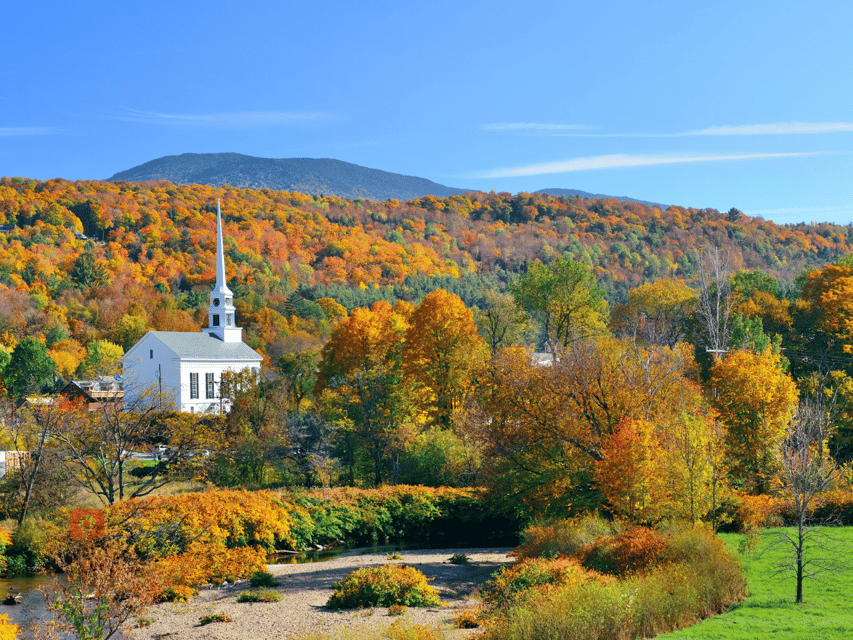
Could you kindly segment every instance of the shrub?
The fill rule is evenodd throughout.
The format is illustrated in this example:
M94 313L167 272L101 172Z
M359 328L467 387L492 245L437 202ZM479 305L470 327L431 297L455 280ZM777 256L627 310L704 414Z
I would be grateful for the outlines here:
M386 555L386 559L389 560L400 560L402 559L402 555L398 552L392 552L394 553L389 553Z
M449 558L448 562L455 565L465 565L470 564L470 559L466 554L458 553Z
M188 551L190 545L196 542L231 547L258 546L270 551L280 544L293 549L297 541L292 537L293 512L301 511L298 506L269 491L240 491L214 490L167 496L155 496L126 500L111 507L108 513L108 521L122 531L127 538L135 543L140 553L154 557L163 557Z
M395 604L413 607L436 606L441 605L437 591L429 585L424 574L412 567L396 565L385 565L379 567L363 568L349 574L342 580L333 584L335 592L328 601L327 606L336 609L346 609L379 606L388 607Z
M279 602L282 600L282 594L272 589L263 589L265 590L253 591L245 591L238 597L237 602L241 603L268 602L266 603Z
M442 635L439 629L435 627L422 625L400 623L403 621L397 621L386 629L383 635L390 640L442 640Z
M759 528L778 526L783 525L784 499L766 495L751 495L743 493L737 496L737 508L735 516L735 521L741 531L747 531Z
M198 593L197 590L191 587L183 585L172 585L165 589L157 598L157 602L174 602L181 603L185 602Z
M395 485L376 489L338 488L329 490L310 492L294 499L295 503L304 510L301 516L294 515L292 532L302 546L343 541L359 544L369 544L385 538L402 538L411 541L433 537L439 532L459 539L484 541L496 539L495 532L502 532L498 539L505 539L507 535L514 537L519 526L517 517L508 517L496 503L487 503L485 491L478 489L431 488L420 486Z
M578 552L583 566L599 572L618 576L650 570L659 564L663 559L663 553L667 546L667 539L659 533L646 527L634 527L618 534L614 537L603 537Z
M255 588L264 587L278 587L280 584L272 574L265 570L263 571L258 571L251 575L249 579L250 585Z
M194 542L188 552L159 560L155 564L155 569L162 577L164 585L187 585L195 587L209 583L220 583L225 580L232 581L265 570L266 554L258 547L243 547L229 549L221 545L206 545Z
M501 570L484 586L483 601L492 612L501 610L511 605L530 589L544 585L559 585L576 584L591 580L607 580L595 572L585 570L576 559L570 558L552 560L541 558L525 560L508 569Z
M402 605L394 604L396 605L391 605L388 609L388 615L393 616L399 616L404 614L407 608L406 606Z
M530 559L506 572L506 591L517 588L506 607L489 609L491 618L485 632L485 639L535 640L546 637L558 637L562 639L653 637L723 611L746 596L746 583L743 570L719 540L710 531L692 527L661 532L630 530L613 537L605 537L579 552L582 556L595 549L593 556L625 577L599 576L589 571L593 579L547 579L554 569ZM639 565L643 559L649 563L645 568Z
M519 559L545 557L572 556L585 546L589 545L604 536L609 536L619 532L621 528L617 522L609 521L595 514L587 514L571 520L564 520L549 524L534 524L527 527L522 533L521 543L514 552Z
M20 575L29 572L38 572L44 569L52 552L51 544L56 537L56 526L44 521L35 519L28 519L20 526L15 529L11 536L11 544L5 550L7 563L6 576Z
M231 622L232 618L226 614L222 612L215 613L200 617L199 624L200 622L200 627L211 623L220 622Z
M853 525L853 492L846 490L836 490L821 494L814 516L817 521L832 521L840 525L849 526Z
M480 627L480 616L478 611L473 609L465 609L457 611L453 619L453 627L457 629L472 629Z

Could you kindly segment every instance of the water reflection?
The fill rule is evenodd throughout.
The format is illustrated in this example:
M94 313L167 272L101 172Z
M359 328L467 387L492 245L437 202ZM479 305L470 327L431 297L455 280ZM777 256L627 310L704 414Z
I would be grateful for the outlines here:
M0 604L0 613L7 615L13 622L24 629L35 620L41 619L46 612L44 594L39 588L48 586L54 576L38 575L0 579L0 599L5 598L7 593L21 594L20 604L12 606Z

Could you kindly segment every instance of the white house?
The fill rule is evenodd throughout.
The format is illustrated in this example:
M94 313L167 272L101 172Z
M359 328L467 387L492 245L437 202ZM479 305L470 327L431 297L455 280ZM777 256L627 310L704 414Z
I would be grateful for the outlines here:
M259 373L262 357L242 341L242 329L235 326L235 310L232 293L226 285L221 216L218 200L217 205L217 272L215 285L210 295L209 313L209 327L199 332L179 332L149 331L122 357L125 407L164 396L172 401L179 411L196 413L216 413L230 409L220 398L221 379L223 371L238 371L246 369Z

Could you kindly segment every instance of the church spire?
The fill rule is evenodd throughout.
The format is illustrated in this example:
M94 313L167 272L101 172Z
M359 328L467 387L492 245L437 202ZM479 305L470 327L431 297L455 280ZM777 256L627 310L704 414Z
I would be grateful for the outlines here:
M208 309L209 319L207 332L212 336L216 337L225 342L242 342L242 329L235 326L235 308L233 304L233 295L226 282L223 234L220 205L219 199L217 199L217 233L216 280L214 287L210 295L210 304Z
M222 226L221 218L220 201L218 197L217 202L217 254L216 263L217 267L216 276L215 291L231 293L226 284L225 267Z

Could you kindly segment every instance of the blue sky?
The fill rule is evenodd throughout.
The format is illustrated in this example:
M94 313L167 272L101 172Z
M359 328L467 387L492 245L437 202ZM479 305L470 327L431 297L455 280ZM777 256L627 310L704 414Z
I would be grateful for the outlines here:
M454 187L513 192L562 187L693 207L735 208L782 223L805 221L853 222L853 2L636 2L599 0L595 2L240 2L46 2L35 8L19 3L4 8L0 103L0 175L40 178L100 179L164 155L232 151L256 156L334 158L377 169L423 177Z

